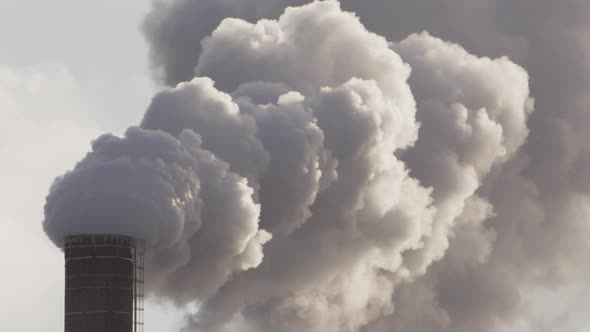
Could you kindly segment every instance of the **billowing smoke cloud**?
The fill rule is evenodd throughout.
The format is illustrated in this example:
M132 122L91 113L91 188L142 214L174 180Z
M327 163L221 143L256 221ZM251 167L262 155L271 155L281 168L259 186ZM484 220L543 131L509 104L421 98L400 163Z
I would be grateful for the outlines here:
M179 270L193 270L200 283L191 288L196 295L209 294L227 280L232 273L257 266L262 259L261 245L270 239L270 234L258 229L260 206L252 200L253 189L247 185L247 180L230 171L228 164L201 147L201 138L192 131L182 131L177 138L160 131L130 128L123 139L108 135L100 137L93 143L92 150L76 167L53 185L45 207L45 230L58 245L66 234L123 234L145 239L148 247L152 249L151 262L155 267L150 277L155 285L182 282L169 280L177 277ZM211 266L204 270L197 266Z
M584 276L580 263L588 249L586 165L590 158L581 134L588 127L587 66L580 68L575 59L556 58L560 48L586 54L589 45L575 33L587 22L564 19L589 8L581 2L567 1L559 8L549 4L528 8L528 1L388 1L286 1L267 0L203 1L178 0L157 3L144 24L157 74L171 87L155 95L139 128L130 128L123 138L106 135L95 140L92 151L70 172L55 181L46 202L44 228L58 246L64 235L79 233L123 233L147 239L150 250L148 274L150 293L183 304L196 301L201 306L198 314L188 319L187 330L222 331L239 321L241 331L369 331L493 331L519 317L525 309L519 293L523 287L558 285ZM462 47L424 33L407 35L424 29L487 56L509 55L530 70L535 103L529 95L529 73L506 58L494 59L472 55ZM524 20L528 9L545 20ZM562 48L550 42L556 37Z

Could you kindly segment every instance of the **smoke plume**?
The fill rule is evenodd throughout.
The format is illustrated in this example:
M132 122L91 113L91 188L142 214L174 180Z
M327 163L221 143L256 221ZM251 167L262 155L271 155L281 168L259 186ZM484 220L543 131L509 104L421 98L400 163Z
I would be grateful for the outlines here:
M174 0L155 3L144 25L156 76L170 86L155 95L139 127L130 127L123 138L105 134L93 142L91 151L74 169L56 180L46 201L44 227L50 238L60 247L65 235L84 233L116 233L145 238L148 245L148 287L151 294L181 304L198 303L198 313L186 319L187 331L224 331L239 323L238 330L271 332L496 331L527 314L522 291L537 287L557 287L589 276L582 262L588 250L590 144L583 137L589 125L589 66L580 63L578 56L589 55L590 46L581 32L589 27L582 14L590 9L584 1L565 0L559 6L547 1L518 0L438 1L433 0L401 1Z

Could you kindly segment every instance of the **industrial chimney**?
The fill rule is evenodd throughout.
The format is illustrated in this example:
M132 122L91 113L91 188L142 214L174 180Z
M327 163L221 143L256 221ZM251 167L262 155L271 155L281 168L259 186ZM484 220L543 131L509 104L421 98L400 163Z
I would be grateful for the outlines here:
M143 241L126 236L116 235L76 235L65 237L65 332L143 332L143 279L144 245Z

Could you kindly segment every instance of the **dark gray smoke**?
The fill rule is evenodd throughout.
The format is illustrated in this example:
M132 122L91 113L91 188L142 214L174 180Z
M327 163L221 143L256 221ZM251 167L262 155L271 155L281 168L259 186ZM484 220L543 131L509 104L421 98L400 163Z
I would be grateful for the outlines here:
M522 290L542 286L556 287L588 276L582 260L588 252L588 204L590 148L583 135L589 124L589 67L580 61L590 50L582 32L589 27L583 16L590 8L585 1L566 0L558 5L548 1L517 0L437 1L344 0L314 1L238 0L174 0L156 3L145 24L156 74L172 87L155 95L140 128L130 128L123 139L107 135L95 140L92 151L71 171L56 181L46 201L44 228L58 246L64 235L78 233L121 233L146 238L150 247L150 292L181 304L198 301L201 310L187 321L187 330L223 331L238 323L240 331L378 332L383 331L494 331L527 315ZM462 45L448 43L427 33L410 34L424 30ZM535 102L529 96L529 75Z

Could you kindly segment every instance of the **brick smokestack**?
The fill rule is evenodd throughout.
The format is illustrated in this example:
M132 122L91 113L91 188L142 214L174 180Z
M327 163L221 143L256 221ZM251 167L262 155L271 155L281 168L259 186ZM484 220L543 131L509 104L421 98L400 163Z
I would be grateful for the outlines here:
M113 235L74 235L65 238L65 332L141 332L143 325L142 318L143 304L143 242L127 236Z

